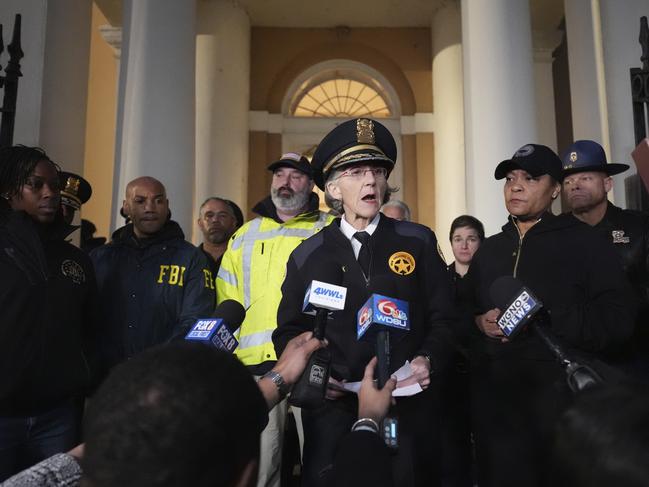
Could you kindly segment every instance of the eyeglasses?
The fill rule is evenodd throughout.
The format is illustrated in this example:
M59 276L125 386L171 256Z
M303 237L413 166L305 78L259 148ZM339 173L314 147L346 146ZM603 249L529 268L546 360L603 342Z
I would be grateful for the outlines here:
M371 172L375 178L387 178L387 169L383 167L369 167L356 167L343 171L338 177L340 178L345 177L349 177L353 179L358 180L364 178L367 172Z

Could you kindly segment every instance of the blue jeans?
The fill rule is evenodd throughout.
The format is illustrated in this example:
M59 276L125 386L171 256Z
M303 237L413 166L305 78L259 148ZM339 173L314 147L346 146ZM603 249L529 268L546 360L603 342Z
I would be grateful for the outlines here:
M80 406L71 401L35 416L0 417L0 482L54 454L67 451L79 444L80 422Z

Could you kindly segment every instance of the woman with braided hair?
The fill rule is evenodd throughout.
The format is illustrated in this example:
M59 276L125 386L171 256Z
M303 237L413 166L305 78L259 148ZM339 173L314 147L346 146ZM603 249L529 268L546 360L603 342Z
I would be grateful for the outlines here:
M0 481L53 454L68 450L78 443L79 421L83 394L91 382L89 349L92 342L92 302L96 293L96 283L91 263L83 252L64 240L73 228L63 222L60 207L59 167L41 149L22 146L0 148L0 267L2 274L0 281Z

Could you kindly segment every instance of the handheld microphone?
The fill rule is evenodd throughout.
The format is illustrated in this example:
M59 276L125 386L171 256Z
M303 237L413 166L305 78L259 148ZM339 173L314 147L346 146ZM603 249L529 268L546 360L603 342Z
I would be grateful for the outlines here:
M390 338L398 338L410 329L408 314L409 307L407 302L378 294L372 294L358 312L357 317L357 340L376 340L378 387L382 388L390 377Z
M556 357L565 370L568 384L571 389L575 393L601 383L602 379L600 375L590 367L571 358L549 330L541 324L545 321L550 322L550 316L547 310L543 308L543 303L527 288L516 278L509 276L502 276L495 280L490 287L490 294L493 302L499 309L503 310L497 324L508 338L512 338L529 324L536 334Z
M245 310L241 304L234 300L226 300L217 306L211 318L202 318L197 320L185 337L185 340L201 342L215 347L218 349L231 353L237 348L238 342L232 333L239 327L245 318Z
M323 347L312 354L303 373L293 388L289 400L290 404L303 408L311 409L320 406L324 400L330 373L331 361L331 353ZM306 314L315 314L313 334L315 338L322 341L325 337L326 325L331 311L343 310L345 305L347 288L314 279L306 290L302 311ZM342 272L337 275L328 277L335 282L342 282ZM335 272L339 268L332 268L331 272Z
M377 385L381 389L390 378L390 363L391 359L390 342L391 336L398 339L410 329L408 303L404 301L378 294L372 294L358 312L357 317L357 340L375 340L377 360ZM381 425L384 442L393 451L398 450L398 421L391 407L391 411L383 420Z

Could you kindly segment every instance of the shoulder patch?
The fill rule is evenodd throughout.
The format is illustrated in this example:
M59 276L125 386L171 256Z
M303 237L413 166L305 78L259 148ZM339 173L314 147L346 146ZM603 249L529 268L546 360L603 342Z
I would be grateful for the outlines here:
M83 268L79 263L71 259L67 259L62 262L61 267L61 271L62 275L72 280L75 284L79 284L84 283L86 279L85 272Z
M439 244L439 242L437 242L436 249L437 247L437 251L443 262L445 263L447 262L444 255L442 250Z

